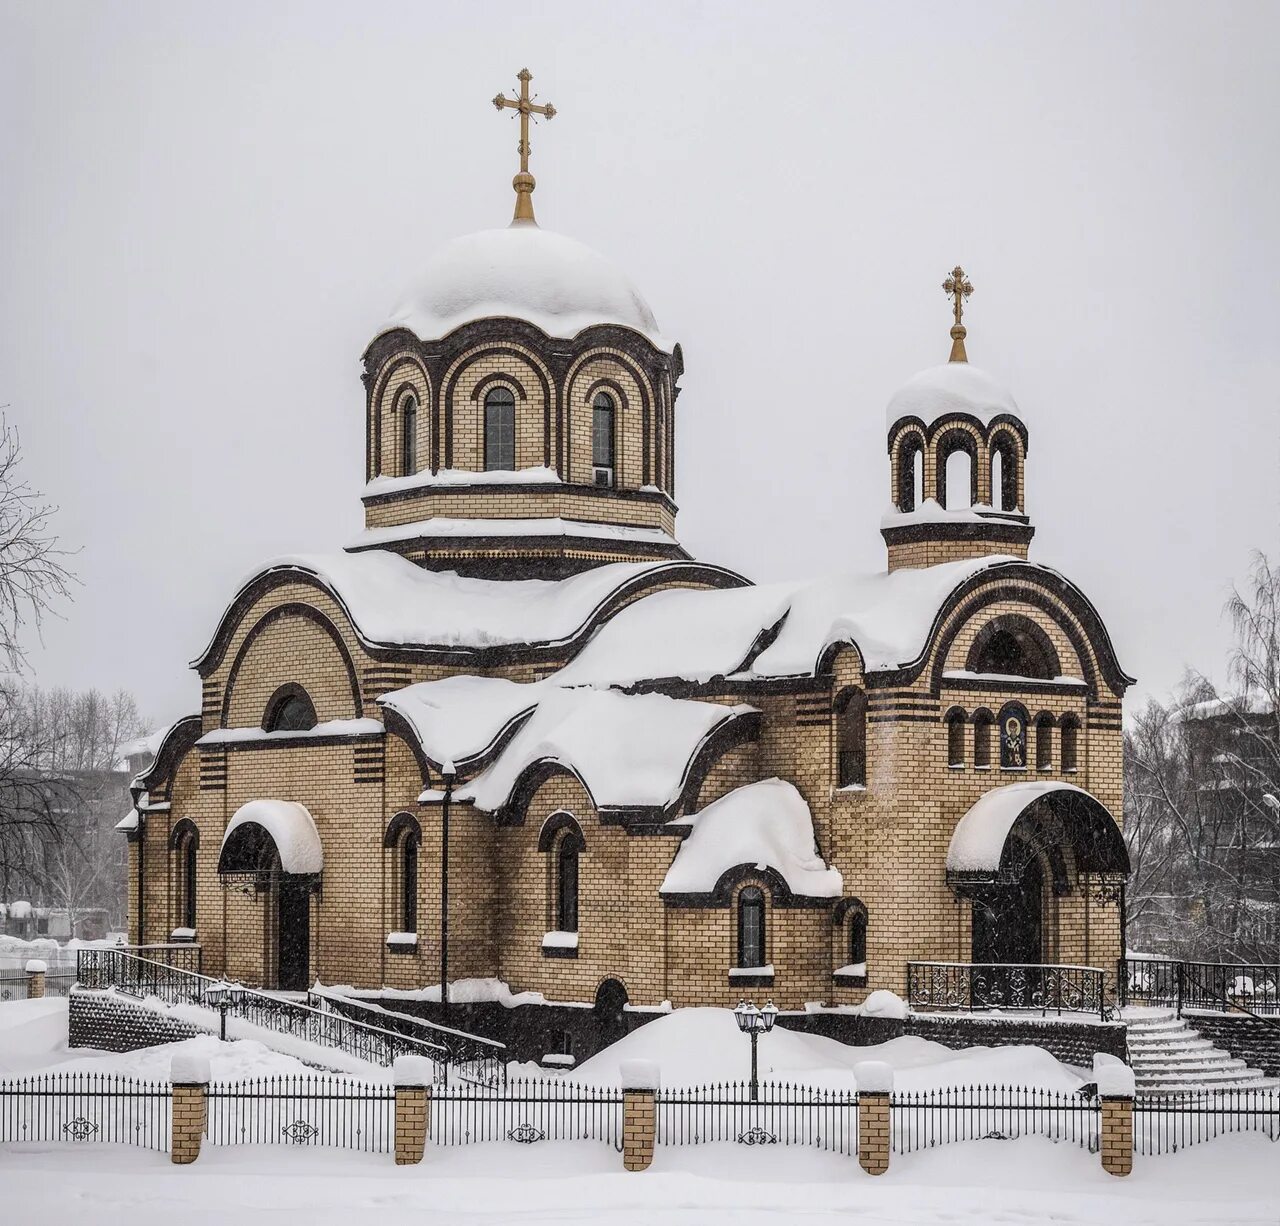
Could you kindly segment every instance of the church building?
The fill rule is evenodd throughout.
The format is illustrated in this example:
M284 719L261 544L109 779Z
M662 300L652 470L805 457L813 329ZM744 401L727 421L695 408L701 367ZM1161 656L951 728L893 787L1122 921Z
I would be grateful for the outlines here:
M677 534L678 483L699 479L675 454L684 358L626 275L602 255L535 223L528 160L528 121L555 111L531 101L523 71L517 98L495 98L523 127L514 221L446 243L364 351L364 529L342 549L270 560L233 592L193 665L202 680L202 709L174 725L135 788L136 810L121 824L129 838L130 940L198 942L205 972L283 991L346 984L370 993L452 985L452 994L645 1010L771 998L783 1009L857 1004L877 987L946 1005L949 966L1022 967L1043 992L1060 966L1114 967L1123 945L1122 696L1130 683L1091 600L1063 574L1032 560L1030 429L1009 391L967 360L963 311L972 286L957 267L943 285L951 301L950 360L908 378L887 405L881 468L892 508L879 525L888 556L883 571L764 585L685 551Z

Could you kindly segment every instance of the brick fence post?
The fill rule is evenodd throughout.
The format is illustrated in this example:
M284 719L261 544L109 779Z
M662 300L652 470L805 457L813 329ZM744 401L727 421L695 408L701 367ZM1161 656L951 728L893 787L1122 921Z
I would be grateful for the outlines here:
M207 1120L207 1091L210 1078L209 1062L206 1058L186 1055L175 1055L171 1062L172 1099L171 1110L171 1161L175 1164L190 1164L199 1157Z
M649 1167L653 1159L656 1140L656 1095L660 1086L659 1068L654 1062L643 1060L628 1060L620 1062L623 1101L622 1120L624 1169L628 1171L643 1171Z
M853 1070L858 1092L858 1157L862 1169L872 1175L880 1175L888 1171L890 1158L890 1102L893 1085L893 1070L889 1065L875 1060L857 1063Z
M27 999L39 999L44 997L46 992L46 981L47 965L45 961L36 959L26 961L25 970L28 977L27 990Z
M1103 1169L1111 1175L1126 1176L1131 1173L1133 1162L1133 1123L1135 1088L1134 1072L1117 1058L1098 1053L1094 1058L1094 1073L1101 1101L1100 1136L1100 1152Z
M395 1088L395 1112L394 1121L395 1161L397 1165L418 1164L423 1158L426 1142L430 1135L431 1089L434 1071L433 1063L429 1058L416 1055L403 1055L396 1057L393 1067L393 1077Z

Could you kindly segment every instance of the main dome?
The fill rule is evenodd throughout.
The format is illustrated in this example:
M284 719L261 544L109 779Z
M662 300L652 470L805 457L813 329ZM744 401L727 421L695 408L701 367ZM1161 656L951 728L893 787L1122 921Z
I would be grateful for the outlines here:
M673 346L663 338L651 310L627 276L605 257L579 242L528 223L516 223L506 228L481 231L454 239L436 252L383 330L404 326L423 340L439 340L463 324L491 317L517 318L532 323L554 338L569 339L590 326L610 323L638 332L659 348L669 352Z
M965 362L948 362L922 371L911 378L891 397L886 412L888 427L904 417L917 417L927 424L946 416L969 414L986 425L999 415L1010 415L1021 419L1020 411L1011 394L986 372Z

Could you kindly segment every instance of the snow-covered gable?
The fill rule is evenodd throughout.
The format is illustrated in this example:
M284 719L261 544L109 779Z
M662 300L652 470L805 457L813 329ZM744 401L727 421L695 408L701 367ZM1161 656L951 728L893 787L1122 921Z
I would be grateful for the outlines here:
M459 675L439 680L419 683L386 693L377 699L378 703L400 715L409 725L427 757L436 763L462 762L480 755L491 746L514 720L532 711L545 691L546 686L518 683L502 678Z
M665 568L690 564L666 562L612 563L560 580L493 581L428 570L390 551L373 550L356 553L289 555L273 560L247 578L240 591L271 572L295 571L313 577L347 610L357 634L367 643L474 648L530 643L558 643L574 637L604 601L629 585L654 581ZM704 566L709 575L728 576L721 568ZM208 655L212 641L199 657Z
M234 831L247 824L254 823L264 828L271 836L279 853L282 871L293 874L316 874L323 870L323 849L314 821L306 807L298 803L271 799L257 799L242 805L231 818L221 842L224 849Z
M492 812L506 804L525 770L536 763L556 763L578 774L598 809L665 808L678 799L697 751L714 730L729 720L753 713L755 708L676 699L657 694L631 695L606 690L545 688L536 709L489 767L456 791L457 798Z
M431 257L414 287L391 316L385 330L404 326L422 340L440 339L466 323L487 318L517 318L533 324L552 337L570 339L593 325L612 324L632 329L668 353L673 344L661 336L653 314L629 278L608 259L579 242L531 224L516 223L504 229L485 230L453 239Z
M710 894L725 871L743 864L775 871L795 896L838 898L844 890L840 872L827 866L816 852L812 816L806 801L792 784L774 777L743 786L718 799L699 812L667 823L667 829L690 829L660 887L660 894Z
M1003 850L1013 825L1032 802L1053 791L1065 791L1088 795L1084 790L1070 784L1051 781L1027 781L999 787L985 793L958 822L950 843L946 864L947 871L955 873L991 873L999 869Z

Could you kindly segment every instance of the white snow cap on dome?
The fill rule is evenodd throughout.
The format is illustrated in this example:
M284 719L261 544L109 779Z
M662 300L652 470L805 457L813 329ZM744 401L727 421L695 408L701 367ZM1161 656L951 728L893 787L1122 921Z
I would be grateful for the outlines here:
M890 427L901 418L915 415L927 424L942 417L963 413L976 417L985 425L1002 413L1022 418L1018 407L1008 390L982 370L966 362L948 362L922 371L911 378L890 398L886 413L886 424Z
M615 324L635 330L665 352L674 346L662 337L652 312L628 277L605 257L577 241L527 223L516 223L506 228L481 231L451 240L435 253L383 330L405 326L422 340L440 339L464 324L490 317L513 317L534 324L552 337L570 339L594 324Z

